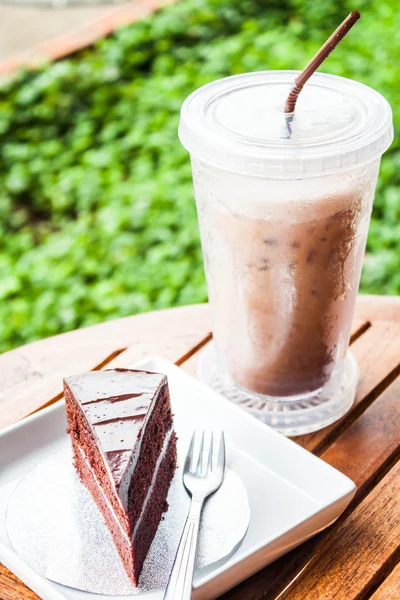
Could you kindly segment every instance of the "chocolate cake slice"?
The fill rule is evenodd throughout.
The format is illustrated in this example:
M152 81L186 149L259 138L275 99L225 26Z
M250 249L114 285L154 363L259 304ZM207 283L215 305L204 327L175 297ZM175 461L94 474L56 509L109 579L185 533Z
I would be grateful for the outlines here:
M144 561L163 514L167 507L167 494L176 466L176 436L174 432L167 378L161 374L137 370L115 369L113 370L95 371L69 377L64 380L66 408L76 470L97 504L110 531L126 571L133 583L137 585Z

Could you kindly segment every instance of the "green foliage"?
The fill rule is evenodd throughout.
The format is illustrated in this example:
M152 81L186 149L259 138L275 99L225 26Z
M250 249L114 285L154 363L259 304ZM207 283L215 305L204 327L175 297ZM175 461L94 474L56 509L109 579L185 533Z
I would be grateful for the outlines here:
M203 301L206 294L188 157L177 138L178 115L182 101L193 89L216 78L251 70L301 68L344 15L354 7L354 1L340 0L183 0L142 21L125 27L76 56L45 66L36 72L22 72L0 88L0 351L38 338L107 319L158 308ZM363 81L383 93L394 107L396 124L400 121L397 87L400 81L400 66L395 57L400 55L400 13L390 0L362 0L357 3L364 18L329 59L323 70ZM362 284L363 292L400 293L400 153L398 135L391 149L384 157L369 239Z

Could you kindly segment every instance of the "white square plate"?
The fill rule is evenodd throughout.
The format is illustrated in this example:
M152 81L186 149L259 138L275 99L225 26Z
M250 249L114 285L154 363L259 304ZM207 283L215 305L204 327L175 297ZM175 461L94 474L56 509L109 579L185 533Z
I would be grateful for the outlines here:
M194 428L222 428L226 435L229 467L239 475L247 490L251 512L250 526L239 548L222 564L212 565L198 572L195 577L193 599L198 600L209 600L217 597L305 540L329 525L341 514L355 493L355 484L341 473L231 403L174 365L161 358L156 357L141 362L134 367L164 373L168 376L176 429L179 437L181 422L191 421ZM6 535L5 516L8 498L20 479L36 465L68 444L64 403L63 399L56 404L33 415L0 433L0 560L44 600L95 600L100 597L112 600L127 600L127 596L101 596L80 591L51 582L34 572L13 550ZM163 596L161 590L144 594L147 600L161 600Z

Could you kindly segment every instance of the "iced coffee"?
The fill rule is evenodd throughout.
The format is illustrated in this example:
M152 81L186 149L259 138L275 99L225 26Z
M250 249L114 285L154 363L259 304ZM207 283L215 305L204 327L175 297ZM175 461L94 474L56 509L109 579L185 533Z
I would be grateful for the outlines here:
M330 400L332 381L338 382L337 391L341 395L340 378L348 357L347 351L381 155L391 143L393 134L391 110L385 99L372 89L350 80L318 73L312 76L298 99L288 138L283 108L296 72L251 73L217 81L194 92L183 104L179 133L181 141L191 154L193 177L209 296L213 318L213 333L218 371L232 383L227 395L236 397L241 389L258 398L274 398L273 412L309 409L308 430L321 426L344 412L352 398L329 408L315 416L313 406ZM297 422L300 428L305 412ZM251 406L263 403L256 399Z
M209 293L213 314L214 336L220 363L238 385L253 392L274 396L290 396L314 392L326 383L337 363L344 358L348 345L352 318L358 286L378 168L378 164L368 166L368 174L362 169L343 178L342 184L330 177L311 186L298 183L269 185L268 196L263 198L263 181L253 181L253 192L257 197L247 197L245 182L240 175L234 176L228 186L222 174L211 166L192 160ZM208 186L198 185L204 177Z

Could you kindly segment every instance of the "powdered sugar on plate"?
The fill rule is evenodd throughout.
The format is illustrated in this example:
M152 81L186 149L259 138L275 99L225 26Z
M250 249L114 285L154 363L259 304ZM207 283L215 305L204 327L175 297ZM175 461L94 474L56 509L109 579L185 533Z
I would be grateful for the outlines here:
M183 487L181 469L177 470L168 495L169 509L160 525L145 562L138 587L133 586L123 568L111 537L95 504L86 488L79 480L72 465L71 450L68 448L50 458L33 469L18 485L11 496L8 505L6 523L8 536L15 550L35 571L51 580L73 588L93 593L113 595L134 595L166 586L188 510L190 499ZM246 491L239 477L227 468L224 483L218 492L207 501L203 513L197 557L197 568L201 568L216 562L230 555L243 538L247 530L250 517L250 510Z

